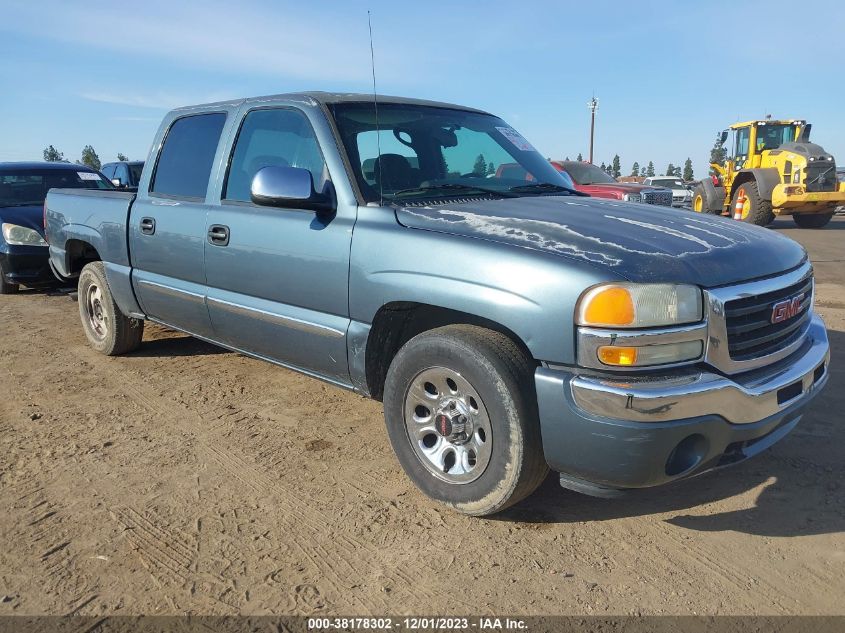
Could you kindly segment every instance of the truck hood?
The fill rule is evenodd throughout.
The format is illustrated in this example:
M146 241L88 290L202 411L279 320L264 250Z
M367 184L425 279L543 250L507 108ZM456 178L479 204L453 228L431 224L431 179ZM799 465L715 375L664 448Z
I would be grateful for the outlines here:
M32 206L10 207L0 207L0 223L8 223L26 227L36 230L42 237L44 236L43 217L43 205Z
M616 182L618 183L593 183L578 185L585 190L592 189L598 191L610 190L611 191L621 191L627 193L641 193L642 191L656 189L662 189L663 187L655 185L646 185L638 183Z
M600 198L545 196L495 200L484 200L420 207L402 207L395 209L398 222L406 227L488 240L584 261L609 270L630 281L690 283L705 287L724 285L777 274L796 267L806 259L806 251L797 243L773 231L729 219L650 205L626 203Z

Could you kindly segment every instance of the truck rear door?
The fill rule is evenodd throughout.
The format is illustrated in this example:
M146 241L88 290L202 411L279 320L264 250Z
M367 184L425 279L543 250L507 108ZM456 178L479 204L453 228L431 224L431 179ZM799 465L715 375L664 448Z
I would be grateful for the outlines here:
M351 240L356 207L342 204L333 217L318 216L315 212L299 209L258 206L250 201L250 186L256 171L267 166L289 166L309 169L318 192L331 177L313 126L303 110L293 107L269 107L244 104L240 124L232 151L222 164L228 165L220 186L218 203L209 209L208 222L209 237L216 230L222 237L206 241L206 274L208 289L208 306L217 340L227 345L328 378L348 383L346 336L348 325L348 274Z
M161 149L152 168L144 173L136 200L130 214L129 241L133 270L133 284L139 303L148 317L193 334L213 338L213 331L205 302L206 288L204 266L204 252L207 236L207 206L206 198L210 177L228 114L225 110L202 112L175 118L167 128L163 140L157 139Z

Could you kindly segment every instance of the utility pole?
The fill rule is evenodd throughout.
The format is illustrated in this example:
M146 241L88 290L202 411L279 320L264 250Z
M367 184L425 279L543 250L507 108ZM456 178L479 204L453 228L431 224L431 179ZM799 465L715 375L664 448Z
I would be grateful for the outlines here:
M598 99L593 95L592 99L588 103L588 107L591 112L590 141L589 152L589 163L593 163L594 140L595 122L595 114L599 105Z

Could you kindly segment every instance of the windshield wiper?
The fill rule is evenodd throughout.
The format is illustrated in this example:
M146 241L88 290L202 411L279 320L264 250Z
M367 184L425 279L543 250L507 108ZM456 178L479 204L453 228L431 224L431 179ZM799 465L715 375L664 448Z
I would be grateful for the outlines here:
M25 206L38 206L43 205L43 201L32 201L28 202L20 202L9 204L0 204L0 208L24 207Z
M394 197L421 193L452 192L462 191L463 192L476 192L482 194L490 194L507 198L516 197L516 194L505 190L498 190L472 185L468 185L457 183L443 183L441 184L431 185L400 190L391 195Z
M532 183L528 184L515 186L508 189L509 192L520 193L540 192L541 193L549 192L566 193L569 195L576 195L583 196L588 194L582 193L568 187L551 183Z

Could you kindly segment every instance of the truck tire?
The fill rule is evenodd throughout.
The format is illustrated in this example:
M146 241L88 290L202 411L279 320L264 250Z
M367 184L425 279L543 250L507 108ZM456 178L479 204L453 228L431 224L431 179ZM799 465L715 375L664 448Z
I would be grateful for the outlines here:
M773 222L775 217L772 211L771 201L763 200L759 192L757 182L751 181L740 185L733 194L730 209L731 216L735 218L737 202L742 194L746 202L742 211L741 221L765 227Z
M792 216L796 225L801 228L808 228L812 229L821 228L828 224L835 212L831 211L832 212L809 214L795 214Z
M10 283L6 281L5 277L5 273L3 270L1 265L0 268L0 295L5 294L13 294L18 292L20 288L18 284Z
M109 288L103 263L98 261L87 264L81 272L78 283L78 304L83 328L90 344L96 351L109 356L124 354L137 349L142 340L144 324L143 320L132 318L123 314L114 301Z
M706 194L703 186L698 184L693 191L691 206L692 210L698 213L718 215L721 215L721 205L719 209L714 209L709 206Z
M414 337L400 349L389 368L384 389L384 415L390 441L401 465L410 478L426 495L465 514L479 516L496 513L528 496L542 483L549 470L543 454L533 377L534 364L509 337L497 332L471 325L452 325L428 331Z

